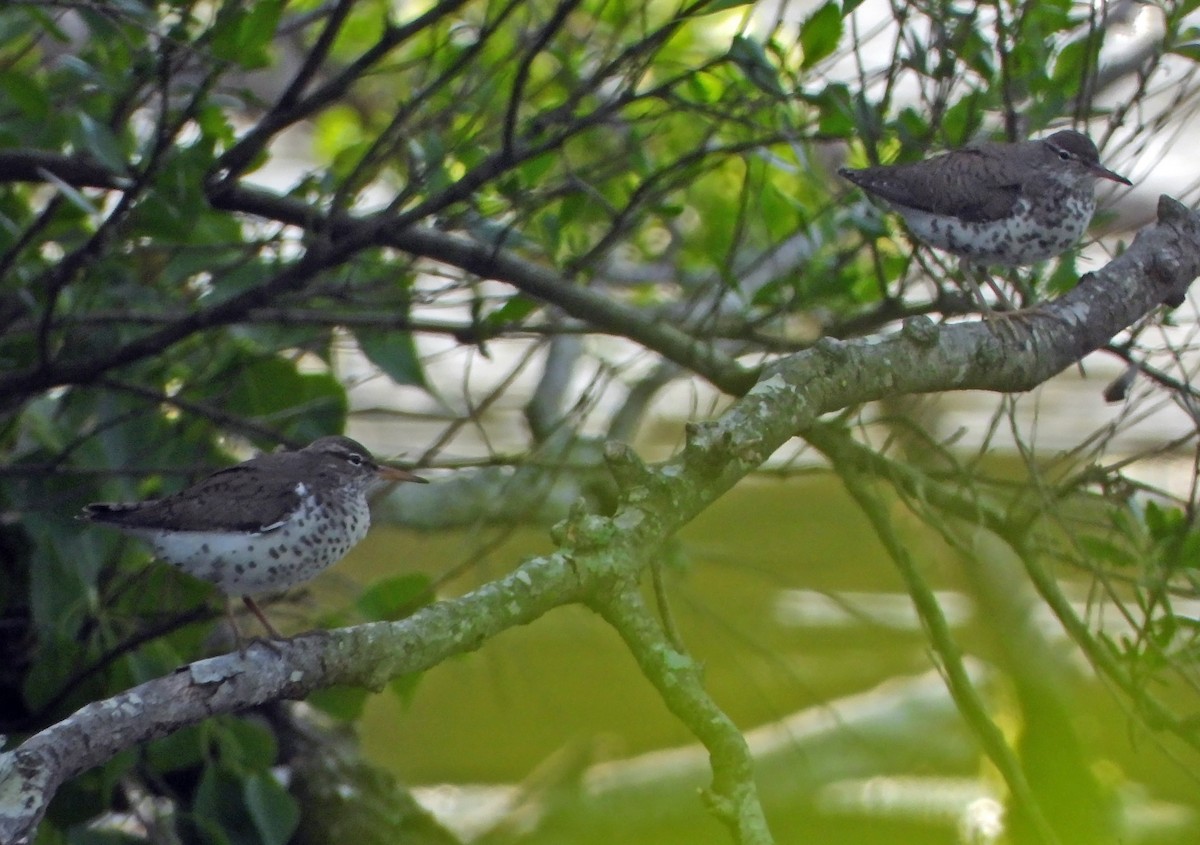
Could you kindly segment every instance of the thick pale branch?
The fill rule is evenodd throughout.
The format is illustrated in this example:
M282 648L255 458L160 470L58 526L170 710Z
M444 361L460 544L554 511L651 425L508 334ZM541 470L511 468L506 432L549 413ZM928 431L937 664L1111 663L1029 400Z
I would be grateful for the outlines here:
M218 714L235 712L273 700L302 698L313 691L336 683L378 689L391 677L430 668L449 656L473 650L502 630L529 623L552 608L581 599L586 586L562 553L531 560L513 573L456 600L437 603L400 622L373 624L303 636L270 645L253 643L243 656L235 653L192 663L165 677L146 682L108 700L91 703L64 720L31 737L15 750L0 754L0 842L17 845L30 841L51 797L63 782L112 758L117 753Z

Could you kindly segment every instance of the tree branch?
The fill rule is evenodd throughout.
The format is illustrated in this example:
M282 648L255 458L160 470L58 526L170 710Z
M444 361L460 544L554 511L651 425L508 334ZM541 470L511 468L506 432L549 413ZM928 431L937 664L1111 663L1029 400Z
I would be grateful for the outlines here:
M772 365L763 379L716 421L690 426L684 450L658 466L643 465L628 447L610 443L607 458L624 496L612 517L575 513L555 529L559 552L525 562L510 575L456 600L431 605L403 622L370 624L280 643L275 650L253 645L245 656L229 655L199 662L103 702L93 703L0 757L0 842L27 842L52 795L65 780L112 757L118 751L218 713L232 712L273 699L301 697L329 683L379 687L386 679L432 666L450 655L474 649L499 632L532 621L555 606L608 596L606 611L640 641L655 642L638 617L632 593L612 593L634 583L648 555L793 436L810 426L822 413L899 393L971 388L1005 391L1026 389L1046 379L1185 288L1200 272L1200 216L1165 198L1160 203L1160 222L1142 231L1128 251L1066 295L1012 322L1014 338L1005 343L988 324L966 324L937 328L927 321L912 321L897 336L825 343ZM730 772L714 772L714 791L733 800L717 809L738 816L739 830L758 831L753 799L745 790L745 757L739 749L726 747L727 731L704 726L706 745L721 747L712 760L733 766ZM662 680L678 653L658 645L649 670Z
M746 739L731 720L716 704L704 689L701 668L692 657L676 649L650 614L635 583L628 583L611 593L592 599L592 605L620 634L643 671L670 709L704 745L709 753L713 778L712 786L705 797L710 809L730 830L739 845L768 845L773 842L757 793L754 777L754 765Z

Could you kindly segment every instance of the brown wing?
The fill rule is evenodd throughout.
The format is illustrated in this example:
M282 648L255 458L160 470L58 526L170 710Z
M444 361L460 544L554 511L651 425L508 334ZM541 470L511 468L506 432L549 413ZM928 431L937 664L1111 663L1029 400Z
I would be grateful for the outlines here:
M294 486L290 489L278 487L278 478L263 472L262 463L264 457L216 472L183 491L157 500L125 504L96 503L85 507L85 518L119 527L149 529L170 528L195 531L237 531L260 532L278 526L300 507L300 497Z
M909 164L875 167L857 171L842 169L841 174L868 192L896 205L942 215L952 215L971 222L990 222L1009 215L1022 193L1022 178L1028 171L1011 157L999 154L991 144L952 151L930 159Z

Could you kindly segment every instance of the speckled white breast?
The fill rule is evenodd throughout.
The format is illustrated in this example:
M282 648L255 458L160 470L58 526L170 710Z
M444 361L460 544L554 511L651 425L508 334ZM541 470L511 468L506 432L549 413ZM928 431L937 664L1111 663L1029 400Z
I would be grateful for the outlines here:
M954 217L937 215L921 210L897 206L910 230L920 240L930 245L985 265L1022 266L1053 258L1072 248L1081 238L1095 211L1095 199L1089 195L1072 194L1061 198L1063 203L1055 209L1032 208L1026 199L1018 200L1013 217L991 222L966 222Z
M367 534L370 523L368 503L362 490L321 500L312 495L303 483L297 486L301 506L285 520L260 532L250 534L206 531L182 532L140 531L136 533L151 544L159 557L193 576L213 583L227 595L236 596L281 590L309 580L340 559Z

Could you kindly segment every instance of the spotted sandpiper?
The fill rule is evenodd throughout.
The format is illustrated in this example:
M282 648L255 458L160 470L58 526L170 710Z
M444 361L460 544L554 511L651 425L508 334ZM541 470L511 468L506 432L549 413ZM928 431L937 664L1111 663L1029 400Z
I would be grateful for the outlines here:
M881 198L902 216L911 232L919 240L978 265L1024 266L1065 253L1080 239L1095 212L1094 182L1101 178L1130 186L1130 180L1100 165L1096 146L1086 134L1064 129L1043 139L1016 143L987 143L955 150L918 162L854 170L842 167L838 172L868 193Z
M322 437L302 449L266 454L216 472L192 486L161 499L130 503L98 503L85 506L83 518L110 526L148 542L161 559L198 578L212 582L227 596L239 596L274 638L281 638L250 595L276 591L307 581L343 557L368 531L370 519L367 495L387 481L426 481L413 473L378 463L364 446L345 436Z

